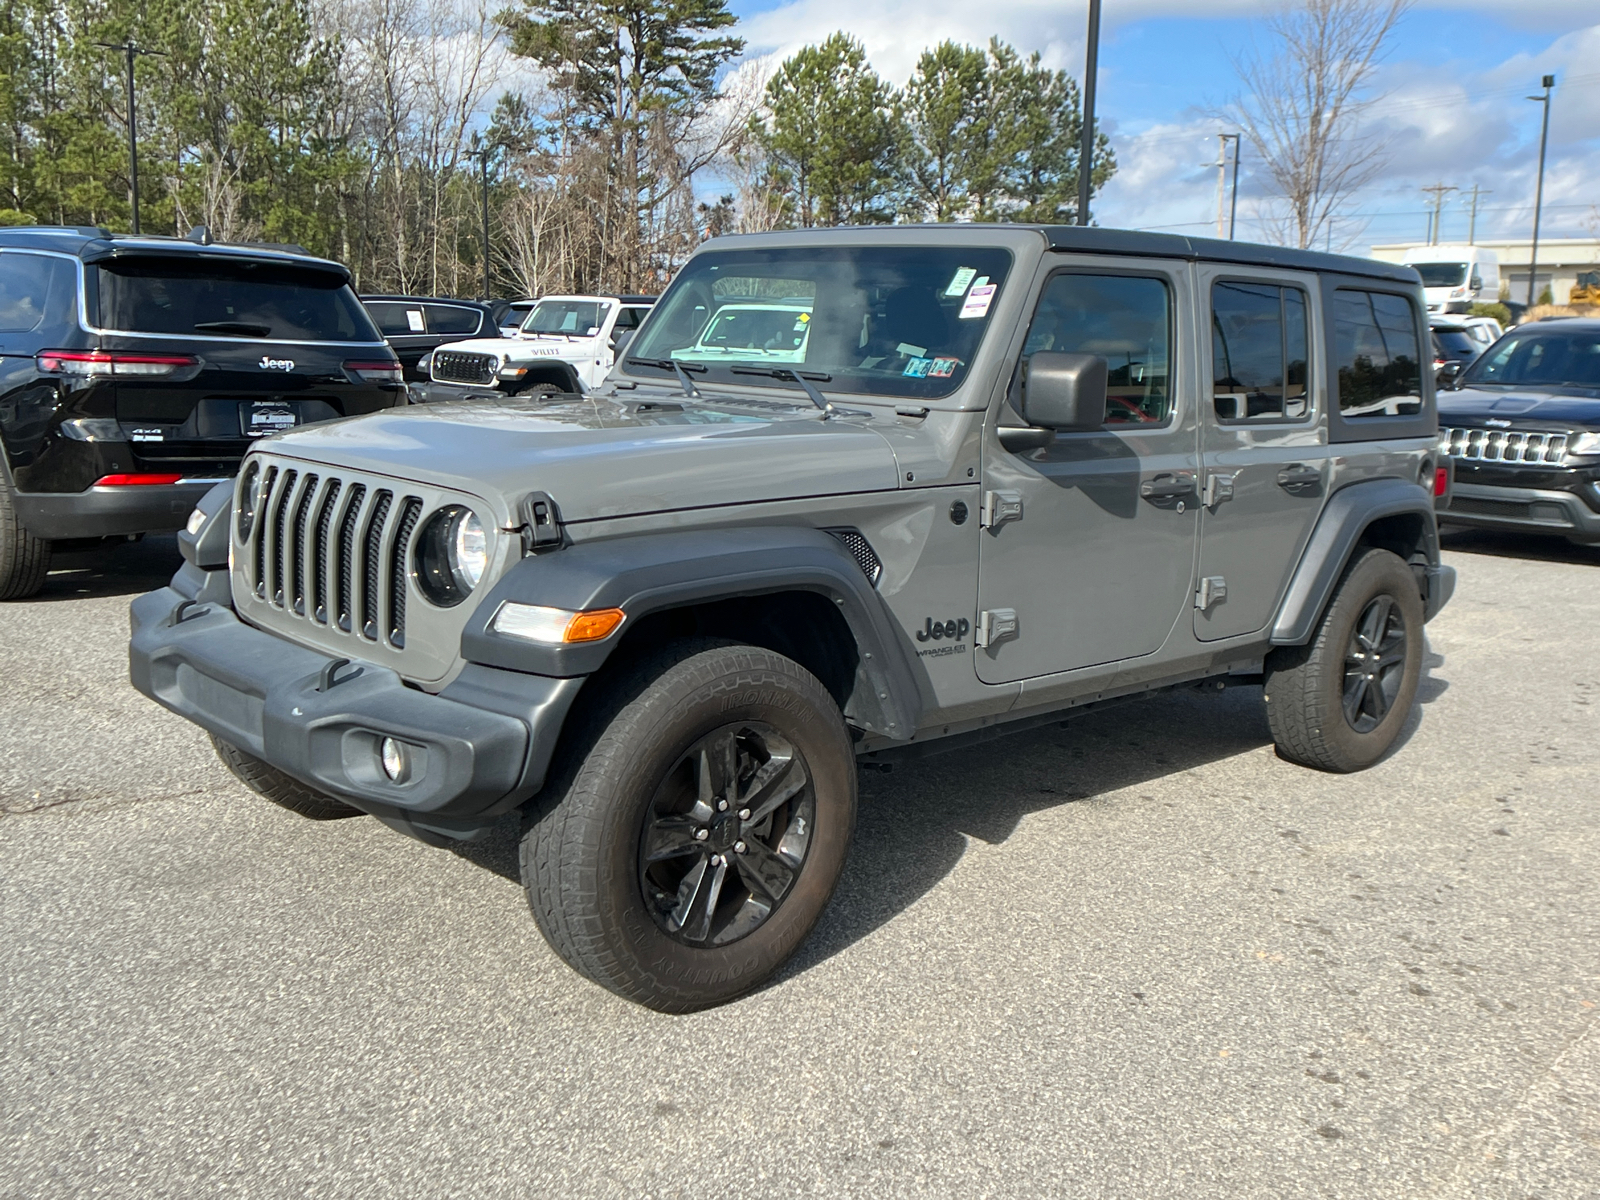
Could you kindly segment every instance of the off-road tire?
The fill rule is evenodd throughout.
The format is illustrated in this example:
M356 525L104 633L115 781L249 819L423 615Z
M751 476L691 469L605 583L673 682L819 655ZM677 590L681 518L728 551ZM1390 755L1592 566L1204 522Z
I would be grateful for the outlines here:
M218 756L227 768L252 791L274 803L312 820L335 820L366 815L361 810L309 787L293 777L213 734L210 738Z
M1288 760L1320 770L1344 774L1372 766L1391 748L1414 707L1424 651L1424 606L1414 573L1399 557L1389 551L1369 547L1358 550L1347 567L1313 639L1305 646L1278 648L1266 661L1264 696L1270 728L1279 754ZM1398 690L1381 721L1368 731L1360 732L1347 719L1344 708L1347 656L1359 620L1378 597L1389 595L1404 624L1405 650Z
M9 482L0 470L0 601L22 599L35 595L42 587L49 571L51 556L51 543L32 534L23 527L16 513Z
M828 903L843 867L855 820L857 774L851 742L837 704L818 680L796 662L770 650L698 637L670 644L614 681L574 733L576 745L530 817L520 848L521 876L537 926L556 953L583 976L628 999L664 1012L688 1012L727 1002L756 988L783 964L805 940ZM739 722L757 722L779 734L802 755L815 805L811 841L788 893L752 931L724 946L691 945L670 935L647 907L640 875L643 838L661 787L697 741Z

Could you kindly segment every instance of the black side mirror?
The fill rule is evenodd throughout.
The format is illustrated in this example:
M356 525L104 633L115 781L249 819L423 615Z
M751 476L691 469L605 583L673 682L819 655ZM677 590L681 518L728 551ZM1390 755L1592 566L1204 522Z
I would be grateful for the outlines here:
M636 328L615 329L610 339L610 346L613 351L620 355L636 331Z
M1063 431L1097 431L1103 427L1106 418L1108 366L1106 358L1096 355L1040 351L1024 359L1021 378L1021 414L1029 425Z
M1437 387L1453 390L1459 386L1459 380L1465 365L1460 359L1451 359L1437 370L1435 378Z

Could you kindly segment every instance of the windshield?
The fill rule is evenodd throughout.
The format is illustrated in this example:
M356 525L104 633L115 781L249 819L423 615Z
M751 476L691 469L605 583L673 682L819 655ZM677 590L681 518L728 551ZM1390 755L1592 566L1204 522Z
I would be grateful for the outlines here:
M1489 385L1600 388L1600 330L1583 331L1514 332L1505 336L1473 364L1464 375L1464 382L1470 385Z
M1466 280L1467 264L1459 262L1425 262L1408 264L1420 273L1424 287L1460 287Z
M521 327L524 333L585 336L591 336L597 332L602 322L603 303L593 301L550 300L538 302Z
M723 251L700 254L683 269L630 349L624 368L631 374L658 378L674 359L707 381L749 383L751 372L803 365L808 378L831 383L836 390L895 397L939 397L951 393L965 378L1011 264L1011 252L1001 249L876 246ZM770 386L794 387L777 380Z
M347 285L331 273L260 262L223 262L212 259L133 258L100 264L95 272L98 324L105 329L134 332L304 341L377 342L381 340L368 314Z

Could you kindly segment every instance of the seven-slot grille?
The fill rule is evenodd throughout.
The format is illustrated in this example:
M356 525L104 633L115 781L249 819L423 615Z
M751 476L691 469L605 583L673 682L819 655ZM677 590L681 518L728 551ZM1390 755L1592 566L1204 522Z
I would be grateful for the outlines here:
M1452 457L1468 461L1500 462L1510 464L1561 465L1564 461L1569 437L1566 433L1463 428L1442 428L1441 443Z
M431 376L434 381L477 385L490 385L494 383L498 360L492 355L462 351L441 350L434 351L432 361Z
M296 468L264 465L259 514L245 549L251 568L250 583L259 601L328 629L398 648L404 647L408 566L412 539L424 507L423 498Z

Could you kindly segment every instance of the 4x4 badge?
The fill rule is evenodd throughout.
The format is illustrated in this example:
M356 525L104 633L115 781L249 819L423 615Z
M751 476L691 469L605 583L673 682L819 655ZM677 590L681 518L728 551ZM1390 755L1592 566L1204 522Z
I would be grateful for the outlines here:
M264 355L257 365L263 370L271 370L292 371L296 361L288 359L275 359Z

